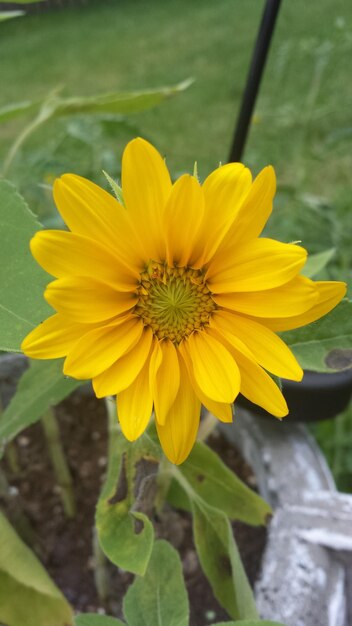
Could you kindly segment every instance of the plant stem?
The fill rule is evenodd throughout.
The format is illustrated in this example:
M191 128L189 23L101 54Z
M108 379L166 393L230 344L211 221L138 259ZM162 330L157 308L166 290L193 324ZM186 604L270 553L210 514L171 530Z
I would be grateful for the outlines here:
M43 101L36 117L29 123L15 140L11 146L4 161L3 167L2 176L5 177L18 151L23 144L34 131L54 115L56 110L58 101L57 97L63 86L57 86L48 94L47 98Z
M5 450L4 455L5 457L9 467L13 475L16 476L20 473L20 466L19 464L17 450L14 444L14 442L9 442L6 447Z
M9 485L5 474L0 467L0 502L2 499L6 506L6 510L5 512L21 537L26 543L32 546L39 556L42 556L37 537L29 519L22 508L18 489Z
M205 416L201 421L198 433L198 441L205 441L209 435L213 432L218 422L217 418L208 411Z
M18 151L22 145L27 139L45 120L40 115L29 124L25 128L16 139L11 146L6 157L4 161L2 173L3 177L7 177L6 176Z
M60 488L60 494L65 514L70 518L74 517L76 512L76 505L73 490L72 477L66 459L62 444L58 424L53 409L49 409L41 420L48 446L49 453L57 481Z
M108 469L109 467L109 462L113 455L115 444L114 440L116 435L120 430L116 412L116 403L114 399L110 396L105 398L105 404L108 416Z
M20 466L19 464L17 450L13 441L11 441L5 446L4 455L11 471L14 476L18 475L20 472ZM1 395L0 397L0 415L3 411L3 405Z
M93 531L93 557L94 577L95 585L100 602L105 606L109 596L109 577L106 566L107 560L100 546L99 542L96 527Z
M157 491L154 502L155 509L158 514L160 513L163 507L173 477L171 469L171 464L165 456L163 455L162 459L160 463L157 478Z

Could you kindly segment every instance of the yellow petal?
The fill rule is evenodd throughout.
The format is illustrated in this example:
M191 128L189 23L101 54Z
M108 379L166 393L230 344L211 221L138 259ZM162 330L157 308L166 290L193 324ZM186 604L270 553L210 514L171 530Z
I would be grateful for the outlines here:
M123 434L130 441L134 441L143 433L148 424L152 411L152 395L149 383L149 359L148 359L138 376L130 386L119 394L117 400L117 407L118 417Z
M64 373L77 379L88 379L93 378L108 368L117 360L132 348L140 339L143 330L143 326L142 322L133 318L127 320L125 316L113 324L98 328L88 333L76 343L66 358L64 366Z
M162 229L162 216L164 208L172 187L169 173L164 161L156 149L145 140L138 138L128 143L123 154L122 165L122 185L124 198L127 210L139 234L140 240L149 258L158 260L164 249L164 235Z
M115 198L98 186L84 178L71 174L66 174L55 181L53 190L54 200L63 219L71 231L97 241L106 247L110 248L131 267L138 271L143 265L143 258L134 233L130 218L127 212L118 202Z
M120 291L128 291L136 287L139 274L128 268L110 250L92 239L66 231L52 230L38 231L31 241L30 245L33 256L42 267L49 273L57 277L72 276L86 276L109 283Z
M167 414L175 400L180 384L180 378L179 361L176 349L173 343L169 340L164 340L156 344L155 351L158 352L157 358L151 359L150 374L150 381L154 402L154 407L156 419L160 424L164 424Z
M131 292L118 292L105 283L89 278L72 276L58 279L49 284L44 294L45 298L52 307L60 313L69 317L72 322L85 323L93 323L110 319L130 309L136 304L137 296Z
M228 293L218 294L213 296L214 301L220 306L241 313L260 318L273 317L277 318L284 317L289 317L303 313L313 306L318 299L318 292L313 281L302 276L298 276L286 284L276 288L262 291Z
M200 403L196 395L190 382L186 367L181 358L180 361L180 386L175 400L167 416L166 423L162 425L156 421L157 432L164 452L168 459L175 464L180 464L187 458L194 444L199 426L200 412Z
M252 354L256 362L263 367L277 376L293 380L300 381L303 376L303 371L293 354L282 340L270 330L261 324L251 319L228 312L222 311L218 311L213 314L211 322L211 326L218 330L232 345L237 346L236 340L238 339L245 344Z
M28 334L21 344L21 348L28 357L40 359L44 359L59 358L67 355L69 351L82 336L95 328L95 325L85 325L68 322L61 316L56 314L43 322Z
M288 408L285 400L279 388L268 374L257 364L238 353L237 358L241 373L241 393L252 402L260 406L276 417L281 418L288 414Z
M318 281L314 283L318 293L319 299L309 310L301 314L295 315L288 318L279 319L271 318L264 318L261 322L271 329L278 332L298 328L308 324L321 318L333 309L342 299L345 296L347 288L346 284L342 282L326 281Z
M218 293L267 290L277 287L292 280L298 273L305 263L308 253L300 246L282 243L269 239L254 239L241 247L235 244L231 253L219 254L214 261L210 262L206 275L209 287L212 292Z
M233 420L233 412L232 405L224 403L217 402L205 395L199 387L195 379L191 362L188 354L186 350L184 350L184 341L179 345L179 349L185 362L190 380L197 397L201 402L203 406L221 421L225 423L231 423Z
M206 179L202 185L205 198L205 212L198 243L194 255L195 267L198 267L208 261L213 255L227 231L250 189L252 178L250 171L240 163L231 163L220 167L212 172Z
M218 248L218 253L223 254L230 253L235 243L242 246L244 242L259 237L272 211L272 204L276 189L276 179L274 169L270 166L263 169L254 180L250 190L236 215L232 224Z
M152 341L152 332L149 327L145 327L137 344L134 346L107 369L93 379L93 386L96 396L100 398L111 395L116 395L131 385L138 375L144 366L150 352Z
M288 414L288 408L285 400L279 388L272 379L252 358L250 352L244 344L237 340L237 347L232 343L229 348L239 366L241 378L241 386L240 390L243 395L252 402L260 406L276 417L281 418Z
M187 265L193 252L194 242L197 236L204 212L204 198L201 186L193 176L187 175L182 175L174 185L165 209L164 219L166 238L166 257L167 261L170 266L176 265L182 267Z
M232 403L239 392L240 382L239 371L236 362L226 348L215 338L205 331L192 333L184 342L183 348L189 355L192 364L194 376L198 386L205 395L211 399L223 403Z

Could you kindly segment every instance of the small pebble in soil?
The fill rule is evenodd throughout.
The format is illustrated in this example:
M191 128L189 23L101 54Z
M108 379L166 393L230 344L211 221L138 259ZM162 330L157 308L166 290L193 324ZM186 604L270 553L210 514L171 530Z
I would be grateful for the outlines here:
M27 447L30 443L30 438L25 436L20 436L17 441L18 441L19 446L23 447Z
M212 621L216 618L216 614L215 611L208 611L204 614L208 622Z

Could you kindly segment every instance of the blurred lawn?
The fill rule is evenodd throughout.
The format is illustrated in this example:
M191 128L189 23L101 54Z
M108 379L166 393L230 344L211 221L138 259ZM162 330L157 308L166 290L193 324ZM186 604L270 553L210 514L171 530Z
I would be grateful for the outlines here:
M202 178L221 161L226 162L253 43L264 3L258 0L149 0L100 0L75 8L32 15L1 24L0 55L2 62L0 105L41 96L62 83L68 96L173 84L189 76L195 77L195 83L182 95L147 113L135 115L131 121L164 153L174 174L191 169L196 159ZM283 0L282 7L244 161L256 172L267 163L275 165L281 189L276 205L276 212L269 232L283 240L300 240L312 252L334 246L338 249L330 273L348 279L351 266L351 232L347 227L351 202L352 139L350 62L352 49L352 3L348 0L321 0L318 8L305 0ZM104 160L88 164L87 149L81 136L85 131L93 142L97 128L88 122L70 119L68 135L66 122L52 122L28 144L24 159L18 159L11 173L32 205L34 211L42 212L41 200L33 191L41 177L45 182L67 168L100 181L101 166L106 166L112 175L116 174L124 142L139 129L111 127L108 139L104 134ZM0 158L23 120L22 120L0 127Z
M204 178L220 161L226 162L249 61L264 3L260 0L97 0L80 7L35 14L0 24L1 91L0 106L13 102L41 97L58 85L65 85L65 95L91 95L102 92L148 88L174 84L191 75L196 81L186 92L152 111L130 117L129 125L106 123L102 126L87 118L70 119L51 122L28 142L8 175L18 184L33 210L44 218L50 204L50 189L42 186L51 182L54 176L68 170L89 176L102 183L101 167L117 176L123 145L138 132L152 140L166 157L173 174L191 170L196 159L200 176ZM269 227L270 234L286 241L299 240L311 253L335 246L335 259L321 276L347 280L351 284L352 250L351 242L352 100L351 62L352 50L352 3L348 0L320 0L319 4L305 0L283 0L273 43L244 159L255 173L267 163L274 164L278 176L279 188L275 211ZM352 490L352 467L346 463L348 448L341 453L341 423L345 434L352 432L352 411L337 422L316 429L320 442L333 445L325 448L338 476L343 476L344 486ZM19 120L0 127L0 160L25 121Z

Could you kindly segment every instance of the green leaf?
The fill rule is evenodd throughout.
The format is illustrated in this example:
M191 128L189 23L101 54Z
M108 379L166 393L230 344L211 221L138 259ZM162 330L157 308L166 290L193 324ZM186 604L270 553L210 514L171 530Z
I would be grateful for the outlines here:
M103 173L107 180L115 196L122 206L126 206L124 204L123 194L122 189L118 184L108 173L103 170Z
M75 97L63 99L57 98L52 114L54 117L79 113L110 113L127 114L140 112L156 106L165 100L185 90L194 80L188 79L174 86L148 90L123 93L115 93L86 97Z
M154 443L145 435L132 444L127 441L117 429L110 434L110 447L108 472L107 479L98 502L96 514L96 525L100 544L105 554L114 564L123 569L144 576L152 550L154 538L153 526L147 516L142 512L138 511L138 507L142 500L143 492L147 487L146 473L156 474L158 461L160 453Z
M197 442L187 460L181 465L179 469L194 491L208 504L224 512L230 519L239 520L252 525L258 525L265 524L267 516L271 513L271 508L261 497L248 487L220 460L219 456L203 443ZM190 503L184 492L177 482L173 481L172 486L168 495L168 499L173 505L190 510Z
M20 10L18 11L14 10L16 11L0 11L0 22L9 20L14 18L19 17L25 14L25 12Z
M13 103L0 108L0 123L5 122L9 120L34 111L38 111L41 101L24 101L17 103ZM20 15L24 13L23 11L15 11L14 13Z
M332 311L326 316L310 325L284 333L283 338L286 344L292 349L300 364L305 369L320 372L328 372L339 371L352 366L352 301L344 300Z
M208 505L199 499L193 499L192 504L194 541L202 568L212 587L215 597L233 619L257 619L258 616L252 591L245 573L233 535L232 529L228 519L224 513Z
M9 351L20 351L20 344L24 337L38 324L49 316L53 312L43 298L43 290L51 278L39 266L30 254L29 241L36 231L40 229L40 225L12 184L6 181L0 181L1 227L2 225L0 253L0 282L1 286L0 307L0 350Z
M187 594L183 578L181 561L177 552L168 542L161 540L155 542L147 570L143 578L137 578L128 590L123 602L124 613L129 626L189 626L189 607Z
M45 412L52 406L55 405L67 396L83 382L64 378L62 371L62 360L53 360L51 361L32 361L29 369L25 372L21 378L15 395L5 410L0 416L0 445L6 443L12 439L22 430L42 417Z
M309 255L306 263L301 273L305 276L311 278L315 276L322 270L323 270L335 254L335 248L332 248L325 251L315 254Z
M0 622L10 626L70 626L74 623L71 609L64 597L55 585L30 549L22 542L4 516L0 512Z
M233 619L257 619L258 615L256 609L253 594L243 567L229 520L226 514L205 502L198 494L182 473L181 467L173 467L173 476L179 483L186 493L189 499L193 516L193 527L194 541L202 568L212 587L215 596Z
M115 618L108 616L96 614L90 614L80 614L74 618L74 622L75 626L126 626L125 623Z

